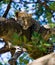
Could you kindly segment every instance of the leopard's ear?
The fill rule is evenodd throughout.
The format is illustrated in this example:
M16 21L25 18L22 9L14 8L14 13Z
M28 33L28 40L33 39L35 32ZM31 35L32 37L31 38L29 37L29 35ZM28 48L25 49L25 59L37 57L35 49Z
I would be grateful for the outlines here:
M28 17L32 17L32 14L28 14Z
M16 21L21 18L21 14L20 11L16 11L15 14L15 19Z
M18 19L18 16L20 12L18 11L17 12L16 10L15 15Z
M20 18L18 19L25 17L31 18L32 16L32 14L28 14L25 12L20 11L22 12L18 11L17 11L16 10L15 15L17 19Z
M17 18L22 17L24 17L26 15L25 12L16 11L15 15Z

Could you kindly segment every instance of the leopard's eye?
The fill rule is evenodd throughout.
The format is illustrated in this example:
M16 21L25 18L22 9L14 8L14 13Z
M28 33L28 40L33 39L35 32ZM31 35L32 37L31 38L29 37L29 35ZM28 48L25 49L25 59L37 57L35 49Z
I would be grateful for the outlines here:
M26 18L22 17L22 21L23 20Z

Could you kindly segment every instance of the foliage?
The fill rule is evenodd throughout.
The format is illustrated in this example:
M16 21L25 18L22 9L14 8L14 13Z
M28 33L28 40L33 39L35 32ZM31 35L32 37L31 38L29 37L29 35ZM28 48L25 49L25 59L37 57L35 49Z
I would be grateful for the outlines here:
M38 2L36 5L36 15L38 15L38 18L41 14L42 16L43 10L42 4L41 6Z
M53 28L55 27L55 23L49 23L50 27Z
M48 11L46 11L46 17L48 21L48 23L52 29L53 28L55 27L55 22L54 24L51 20L52 16L52 13Z
M41 35L36 32L34 32L32 36L32 40L31 43L32 47L28 47L28 52L29 52L31 57L36 58L42 56L46 54L48 49L46 49L52 45L42 39ZM29 44L30 44L30 43L29 42ZM35 53L35 54L34 55L34 53Z
M51 36L52 40L52 43L55 43L55 35L53 35Z
M1 65L2 65L1 61L0 64Z
M28 54L24 53L23 56L19 57L19 64L22 65L22 64L27 65L27 64L29 61L29 60L25 58L27 55ZM29 57L27 57L27 58L28 58Z
M10 40L11 42L12 43L14 44L12 45L16 45L18 42L19 37L18 37L17 33L13 33L13 34Z
M27 41L26 37L25 36L21 36L19 37L17 33L14 33L11 39L11 42L16 45L20 45L22 47L26 48L28 53L29 53L32 58L36 58L42 56L47 53L47 48L51 46L51 44L50 44L44 40L42 39L41 35L36 32L34 32L32 36L31 41ZM35 56L34 54L35 52ZM41 56L40 54L41 52Z
M5 4L10 2L10 0L3 0L3 1Z
M18 34L17 33L13 33L10 39L10 42L14 45L18 45L23 47L27 49L27 51L32 58L34 58L34 59L44 55L47 54L48 49L46 49L52 45L50 44L44 40L42 38L40 34L36 32L34 32L32 36L31 41L28 42L28 41L25 36L18 36ZM40 4L42 3L36 3L36 15L38 18L39 21L39 17L44 13L45 13L44 18L45 19L46 18L47 19L49 24L51 27L52 28L54 28L55 27L55 23L53 23L51 19L52 17L52 15L55 10L55 2L53 2L49 4L49 9L50 7L51 11L48 9L46 9L46 7L42 5ZM23 61L26 65L28 62L29 61L25 59L21 59L25 56L22 57L22 55L19 60L20 60L20 65L21 65ZM1 7L1 6L3 3L8 4L10 0L2 0L4 1L0 2L0 12L2 8ZM19 5L16 5L18 4L14 2L13 6L11 7L14 7L14 10L18 10L19 8L18 9ZM55 35L52 35L52 43L54 43L55 41ZM9 13L9 17L13 17L11 15L13 14L10 15ZM48 4L47 2L46 4ZM0 65L2 65L1 63ZM15 4L15 5L14 6L14 4ZM22 7L21 6L21 8L22 8ZM3 9L4 9L4 8L3 7ZM42 22L42 21L41 20L41 22ZM45 21L44 20L44 22L45 22ZM25 55L25 54L24 53L24 55Z
M55 10L55 2L50 3L50 6L49 7L53 10Z
M20 46L24 44L25 43L27 43L27 40L25 36L18 36L18 34L14 32L11 36L10 41L13 45L19 45Z
M45 2L46 4L44 5L44 4L42 5L42 3L36 3L36 14L38 18L38 21L40 16L42 16L44 18L40 22L43 22L42 25L44 22L47 22L44 19L47 19L48 22L47 24L49 24L51 28L55 27L55 23L53 23L51 19L53 17L53 14L55 12L55 2L49 2L47 3L47 2ZM48 5L47 5L48 4ZM44 15L43 14L44 14ZM43 16L42 16L43 15ZM55 16L55 15L54 15ZM54 18L53 19L54 19Z
M48 20L48 23L51 23L51 19L52 15L50 12L46 11L46 16Z
M29 57L28 53L25 52L19 56L17 60L17 65L28 65L26 64L33 61L33 59Z

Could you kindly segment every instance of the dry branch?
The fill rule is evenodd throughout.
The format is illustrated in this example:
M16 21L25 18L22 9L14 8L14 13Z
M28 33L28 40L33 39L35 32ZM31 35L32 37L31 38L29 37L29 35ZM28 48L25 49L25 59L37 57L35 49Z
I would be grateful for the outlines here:
M40 58L37 59L32 62L32 63L26 65L53 65L54 64L55 65L55 60L54 62L55 57L55 53L50 53L52 54L49 54Z

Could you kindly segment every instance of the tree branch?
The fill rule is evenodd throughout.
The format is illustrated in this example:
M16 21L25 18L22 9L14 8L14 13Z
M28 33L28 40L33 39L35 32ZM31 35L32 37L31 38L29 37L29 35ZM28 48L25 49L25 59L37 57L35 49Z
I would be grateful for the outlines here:
M0 2L2 1L4 0L0 0Z
M37 0L40 5L40 6L44 6L46 10L50 10L49 11L52 15L52 10L54 13L55 10L53 10L50 8L48 7L50 6L48 6L46 1L42 2L39 0Z
M8 52L13 50L13 51L17 49L10 47L12 48L7 48L9 47L0 49L0 54L2 54L6 52Z
M3 17L5 17L5 19L9 11L11 6L12 0L10 0L10 1L4 14L3 13Z
M16 62L17 58L23 53L23 50L21 51L16 52L12 58L8 61L10 65L17 65Z

